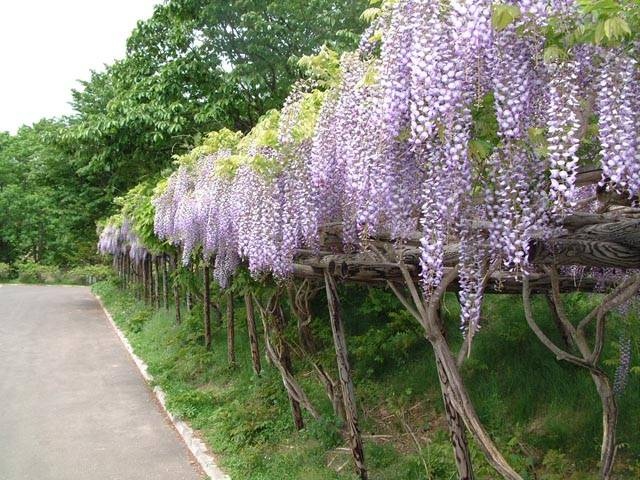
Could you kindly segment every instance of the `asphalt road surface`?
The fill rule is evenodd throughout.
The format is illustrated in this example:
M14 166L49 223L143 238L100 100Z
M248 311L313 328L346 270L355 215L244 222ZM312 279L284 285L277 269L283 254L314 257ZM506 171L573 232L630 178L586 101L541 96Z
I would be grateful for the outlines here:
M86 287L67 287L0 285L0 480L199 480L205 477L194 465L186 447L159 408L153 396L107 320L97 301Z

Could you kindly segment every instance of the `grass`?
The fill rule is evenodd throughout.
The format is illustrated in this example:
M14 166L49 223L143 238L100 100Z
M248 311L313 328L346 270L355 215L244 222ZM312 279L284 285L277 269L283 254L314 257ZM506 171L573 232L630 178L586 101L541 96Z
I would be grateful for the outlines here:
M236 304L236 342L238 367L228 368L225 329L215 326L212 352L204 350L200 309L194 309L181 325L176 325L171 311L154 311L107 281L93 286L148 367L156 382L167 392L169 410L190 422L218 455L220 465L235 480L355 480L349 455L329 403L310 366L300 359L295 359L296 376L322 415L321 422L305 416L306 428L299 433L293 428L289 406L280 378L275 369L266 364L261 378L252 373L243 306ZM528 479L596 479L600 432L600 406L589 376L579 369L558 363L540 344L525 324L518 297L502 296L490 299L484 312L483 329L474 341L472 352L462 370L479 415L509 460ZM388 292L351 288L341 296L365 442L366 456L372 479L396 480L457 478L443 418L436 371L431 353L417 325ZM640 475L640 376L635 373L620 401L621 419L619 430L620 451L616 479L637 479ZM623 329L632 335L637 356L640 333L638 322L620 318L611 321L611 336L603 357L611 374L616 367L616 337ZM326 313L320 297L314 307L317 315L313 329L324 346L318 356L327 367L335 365ZM446 299L451 342L460 342L456 321L457 305L454 297ZM497 478L472 444L477 477L481 479ZM572 311L585 311L595 300L579 295L571 296ZM545 305L536 303L536 311L547 331Z

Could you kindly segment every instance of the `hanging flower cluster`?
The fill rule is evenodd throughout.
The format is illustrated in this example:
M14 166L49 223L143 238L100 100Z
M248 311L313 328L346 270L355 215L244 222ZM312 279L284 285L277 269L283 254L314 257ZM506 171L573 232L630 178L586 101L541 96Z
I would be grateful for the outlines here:
M127 218L121 219L116 217L110 219L100 233L98 244L98 252L104 255L108 254L113 255L128 254L130 259L137 264L142 262L150 254L139 238L133 230L131 223Z
M640 124L640 71L637 60L621 49L614 49L605 53L603 64L597 81L597 109L599 116L599 138L601 145L602 164L604 179L608 186L620 192L625 192L631 197L636 197L640 191L640 136L637 129Z

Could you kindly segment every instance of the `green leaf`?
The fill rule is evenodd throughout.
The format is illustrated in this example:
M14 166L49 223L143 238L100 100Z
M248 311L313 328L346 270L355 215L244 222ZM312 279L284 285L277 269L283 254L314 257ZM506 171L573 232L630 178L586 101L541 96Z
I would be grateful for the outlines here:
M546 63L550 63L559 59L566 58L567 52L558 45L551 45L545 49L543 54L543 58Z
M631 35L631 31L627 21L620 17L613 17L608 19L604 23L604 32L608 39L613 40L618 40L623 38L627 35Z
M594 36L595 43L600 46L605 38L605 33L604 22L598 22L596 25Z
M504 30L506 28L517 19L521 18L522 14L520 9L518 6L506 4L493 4L492 23L495 30L500 31Z
M368 8L362 13L360 18L364 21L368 23L372 23L375 19L379 17L381 13L381 8L372 7Z

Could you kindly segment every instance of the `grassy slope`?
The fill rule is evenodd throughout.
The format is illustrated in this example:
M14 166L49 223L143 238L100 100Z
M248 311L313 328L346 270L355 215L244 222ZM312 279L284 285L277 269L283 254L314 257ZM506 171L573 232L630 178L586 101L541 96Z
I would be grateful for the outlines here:
M221 465L236 480L353 479L352 468L329 404L310 367L300 360L296 364L297 376L324 416L320 423L307 418L306 430L295 433L290 417L288 402L277 372L267 365L261 378L252 375L243 309L237 304L237 345L238 367L233 371L227 366L225 329L214 327L213 352L206 352L202 346L200 311L196 311L179 326L175 326L171 312L155 312L106 281L94 287L106 305L169 398L169 409L190 421L219 455ZM570 366L560 365L537 341L525 324L517 297L491 298L485 312L485 324L462 371L482 419L509 459L527 478L554 479L596 479L600 429L599 403L588 374ZM415 323L386 292L350 289L343 305L366 442L367 459L372 479L394 480L455 478L432 357ZM621 400L619 478L640 478L640 375L634 374ZM333 366L330 332L320 303L314 329L326 347L320 354L325 365ZM474 448L478 478L496 478ZM455 322L457 304L452 297L448 302L452 338L456 339ZM615 369L616 347L615 336L603 356ZM575 312L588 308L588 300L578 295L571 298ZM633 333L637 355L640 327L636 320ZM623 319L612 321L612 332L620 331ZM546 318L543 306L538 306L540 318Z

